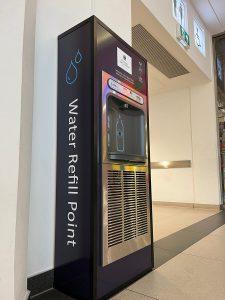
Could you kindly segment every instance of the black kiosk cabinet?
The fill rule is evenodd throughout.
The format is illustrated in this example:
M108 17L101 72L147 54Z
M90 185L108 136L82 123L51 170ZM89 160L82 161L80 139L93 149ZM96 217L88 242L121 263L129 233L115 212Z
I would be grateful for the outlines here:
M54 288L76 299L106 299L142 276L153 268L153 251L150 174L148 108L147 63L141 56L94 16L59 36L58 41L58 99L57 122L57 179L56 202L55 259Z

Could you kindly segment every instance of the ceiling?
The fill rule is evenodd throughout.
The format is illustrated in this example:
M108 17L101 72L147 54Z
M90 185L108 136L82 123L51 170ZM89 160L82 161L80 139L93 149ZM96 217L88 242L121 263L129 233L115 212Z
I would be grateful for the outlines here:
M206 26L213 36L220 33L225 32L225 0L191 0L193 5L204 22Z

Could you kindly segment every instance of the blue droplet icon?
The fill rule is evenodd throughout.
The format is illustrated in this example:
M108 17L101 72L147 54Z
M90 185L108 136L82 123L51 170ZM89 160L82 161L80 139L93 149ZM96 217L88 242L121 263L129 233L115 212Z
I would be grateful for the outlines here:
M82 61L82 54L81 54L79 49L78 48L75 58L75 63L78 64Z
M78 71L76 66L74 64L72 60L67 70L66 75L66 83L71 85L72 84L77 80Z
M74 59L72 60L71 61L67 69L66 74L66 83L70 85L72 85L77 79L78 75L78 71L77 66L82 60L83 59L82 54L81 54L79 49L78 49Z

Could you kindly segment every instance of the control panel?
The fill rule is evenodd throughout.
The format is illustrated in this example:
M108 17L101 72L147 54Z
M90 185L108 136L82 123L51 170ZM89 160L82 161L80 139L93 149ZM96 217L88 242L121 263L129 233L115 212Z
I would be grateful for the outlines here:
M113 90L120 93L121 94L142 105L143 105L144 102L143 97L142 97L133 91L119 83L114 80L110 78L108 81L108 86Z

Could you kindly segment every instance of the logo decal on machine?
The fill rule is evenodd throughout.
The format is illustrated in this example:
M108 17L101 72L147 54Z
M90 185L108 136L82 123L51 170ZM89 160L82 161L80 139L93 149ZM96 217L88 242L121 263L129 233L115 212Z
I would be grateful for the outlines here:
M117 46L117 65L128 73L132 75L132 58L127 54L119 48Z
M69 85L71 85L75 83L78 77L78 64L82 61L83 57L79 49L78 49L76 53L75 58L70 61L70 63L67 68L66 73L66 83Z

